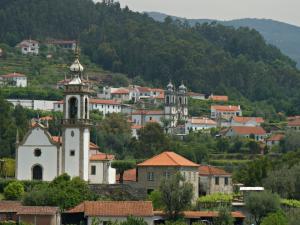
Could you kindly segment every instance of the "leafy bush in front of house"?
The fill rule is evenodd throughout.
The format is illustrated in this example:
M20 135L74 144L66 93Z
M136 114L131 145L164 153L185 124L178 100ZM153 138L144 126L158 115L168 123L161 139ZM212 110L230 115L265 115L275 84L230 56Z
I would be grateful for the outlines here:
M23 185L24 186L24 190L27 192L31 190L36 186L47 182L43 181L31 180L33 181L28 180L26 181L20 181ZM6 187L11 183L16 181L16 179L7 179L1 178L0 181L0 193L3 193L5 188Z
M22 183L18 181L13 181L15 182L12 182L5 187L4 192L5 199L10 200L20 200L24 193L24 187Z
M196 206L198 210L205 209L212 209L217 208L221 206L230 206L231 203L233 199L233 195L229 194L217 193L213 194L204 196L198 198Z

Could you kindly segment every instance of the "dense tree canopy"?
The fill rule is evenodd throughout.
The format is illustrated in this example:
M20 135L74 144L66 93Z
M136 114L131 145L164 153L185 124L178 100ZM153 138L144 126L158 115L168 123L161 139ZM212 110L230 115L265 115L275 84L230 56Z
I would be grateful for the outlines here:
M119 4L112 1L105 1L101 3L95 3L91 0L15 0L11 1L1 1L0 14L0 42L8 43L13 46L23 39L31 37L42 41L48 38L69 39L80 39L83 52L94 62L111 71L123 73L136 80L142 80L155 85L163 85L171 78L177 83L184 79L192 90L201 92L227 94L232 98L239 98L243 96L252 101L260 101L275 107L276 111L284 111L290 114L300 112L299 95L300 77L294 63L273 46L268 45L257 31L246 28L235 29L217 24L199 24L191 28L185 23L168 19L163 23L156 22L145 14L134 13L127 8L121 9ZM125 84L126 79L120 83Z

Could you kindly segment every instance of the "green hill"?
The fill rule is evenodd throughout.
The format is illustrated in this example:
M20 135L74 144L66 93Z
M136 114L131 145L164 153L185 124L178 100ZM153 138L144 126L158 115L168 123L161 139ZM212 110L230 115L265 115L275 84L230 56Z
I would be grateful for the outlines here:
M112 72L127 74L130 79L143 80L154 85L164 86L171 78L178 84L183 80L191 90L204 93L227 94L232 99L245 99L259 102L267 107L273 107L278 111L284 111L290 114L300 113L300 106L299 101L300 75L293 61L282 53L276 48L267 44L257 31L246 28L235 29L217 24L204 24L191 27L184 23L168 20L163 23L157 22L145 14L135 13L126 8L121 10L119 3L105 2L96 4L90 0L5 0L0 2L0 42L9 44L13 46L24 38L43 40L49 38L79 39L84 54L94 63Z
M268 43L273 45L277 47L285 54L295 61L300 68L300 27L281 22L268 19L253 19L247 18L245 19L240 19L227 21L223 21L204 19L190 19L186 20L192 25L194 25L197 23L207 23L216 22L221 24L225 26L232 26L236 28L243 27L248 27L257 30L264 38ZM154 12L147 12L147 14L153 18L158 21L163 22L168 15L162 13ZM172 17L183 21L187 19L176 17Z

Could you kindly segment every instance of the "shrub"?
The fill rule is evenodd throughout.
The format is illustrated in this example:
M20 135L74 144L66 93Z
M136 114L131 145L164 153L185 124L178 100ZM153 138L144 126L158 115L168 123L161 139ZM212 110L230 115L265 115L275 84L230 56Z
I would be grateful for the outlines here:
M24 187L22 183L18 181L13 181L15 182L12 182L8 185L5 187L4 191L4 195L7 200L20 200L22 196L24 193Z
M218 208L221 206L230 206L231 203L233 199L233 195L228 194L216 193L214 194L208 195L198 198L197 203L197 209L199 210L203 208L207 209L211 209Z

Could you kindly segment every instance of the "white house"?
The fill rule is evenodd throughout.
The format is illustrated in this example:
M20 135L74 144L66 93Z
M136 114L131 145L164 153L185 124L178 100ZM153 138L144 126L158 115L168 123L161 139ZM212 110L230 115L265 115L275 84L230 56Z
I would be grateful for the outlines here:
M116 169L115 169L111 167L111 163L115 158L115 156L113 155L102 153L98 153L100 154L95 154L90 156L89 177L89 183L94 184L100 184L98 183L107 184L114 184L116 181Z
M249 127L253 126L253 127L257 126L261 126L262 123L264 123L264 119L260 117L248 117L236 116L232 118L230 124L232 126L245 126Z
M264 140L267 136L267 134L265 130L261 127L252 127L238 126L234 126L229 128L228 129L225 133L225 136L229 137L240 136L238 137L251 138L253 135L253 137L256 141L260 141Z
M33 54L38 55L39 53L39 42L34 40L30 40L32 39L28 40L24 40L17 45L17 48L20 48L23 55L24 54Z
M217 127L217 123L214 121L208 118L202 117L192 117L191 119L190 117L185 125L185 133L187 134L191 131L196 131L207 130L212 128L216 128Z
M270 136L270 137L266 139L266 143L268 147L272 147L276 145L279 145L280 144L280 140L281 142L284 138L286 136L282 133L276 133L278 134L274 134Z
M238 116L242 116L242 111L239 105L238 106L226 105L212 105L211 108L211 118L214 119L222 118L226 119L230 119L231 117Z
M54 106L54 103L57 101L43 100L37 100L19 99L6 99L7 101L11 103L15 106L17 105L21 105L24 109L25 108L36 110L51 111L52 111Z
M139 110L132 112L131 119L133 123L133 124L137 125L141 125L142 126L146 125L146 123L151 122L156 122L160 124L162 124L161 120L164 118L164 111L160 110Z
M79 214L85 215L83 219L87 221L87 225L92 225L94 220L99 221L101 225L107 224L111 222L118 222L118 223L126 221L129 216L132 216L137 218L141 218L149 225L154 225L154 215L152 203L151 201L85 201L71 209L66 212L69 216L75 215L81 213Z
M9 73L11 74L6 74L1 76L4 85L16 87L27 87L27 78L24 74L16 73Z
M76 44L77 45L75 40L50 40L46 41L46 43L48 46L57 46L64 49L69 50L73 50L73 52L76 48Z

